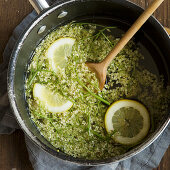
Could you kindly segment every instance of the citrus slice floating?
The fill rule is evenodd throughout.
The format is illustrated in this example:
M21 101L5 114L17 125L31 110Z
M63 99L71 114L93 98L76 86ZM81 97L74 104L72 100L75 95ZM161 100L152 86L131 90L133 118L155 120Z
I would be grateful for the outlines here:
M49 63L50 69L54 71L56 74L60 68L64 68L66 64L67 57L71 55L72 49L73 43L74 45L75 39L73 38L68 37L66 38L62 38L58 39L53 43L51 44L46 53L47 58L49 59Z
M105 116L105 127L108 133L110 133L114 130L116 132L113 138L117 142L126 145L136 144L144 138L147 134L149 130L150 126L150 121L149 114L147 110L144 105L136 101L132 100L124 99L125 100L120 100L112 104L108 109Z
M34 98L39 100L42 105L45 106L45 107L49 112L54 113L64 112L68 110L72 107L73 103L70 101L64 99L64 97L57 93L54 93L50 90L44 85L37 83L36 83L33 88L33 96Z

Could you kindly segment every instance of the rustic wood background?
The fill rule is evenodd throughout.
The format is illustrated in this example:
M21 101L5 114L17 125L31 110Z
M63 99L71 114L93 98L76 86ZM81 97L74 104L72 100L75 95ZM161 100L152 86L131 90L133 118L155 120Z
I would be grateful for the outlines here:
M11 135L0 135L0 170L31 170L33 169L29 160L24 140L24 136L22 131L21 130L17 130L16 132ZM0 0L0 62L2 62L2 54L4 50L6 44L14 29L22 20L26 15L30 13L33 9L29 3L28 0ZM170 0L165 0L164 2L154 14L157 19L166 27L170 27ZM170 168L170 146L169 148L165 154L158 168L154 169L157 170L169 170ZM148 6L148 4L153 0L130 0L133 2L143 7L144 8Z

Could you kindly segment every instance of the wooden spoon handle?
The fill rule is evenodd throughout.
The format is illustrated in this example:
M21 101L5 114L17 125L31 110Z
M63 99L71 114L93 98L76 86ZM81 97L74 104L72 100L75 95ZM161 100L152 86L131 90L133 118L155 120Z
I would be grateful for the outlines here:
M154 0L149 6L135 22L129 29L125 34L119 41L116 45L112 50L106 57L102 62L102 65L103 63L106 69L110 63L115 57L123 48L127 43L134 35L147 20L152 14L160 5L164 0Z

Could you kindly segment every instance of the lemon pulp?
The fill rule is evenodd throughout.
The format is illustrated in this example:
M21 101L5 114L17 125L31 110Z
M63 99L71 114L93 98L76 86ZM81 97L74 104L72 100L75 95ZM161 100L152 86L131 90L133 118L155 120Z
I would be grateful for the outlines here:
M74 45L75 40L76 39L72 38L66 37L68 38L62 38L58 39L53 43L51 44L46 53L47 59L48 57L50 69L57 73L60 69L64 68L66 64L67 57L71 55L72 49L73 43Z
M65 99L64 98L64 97L57 93L54 93L50 90L44 85L37 83L34 86L33 90L33 94L34 98L39 100L42 105L50 112L54 113L63 112L68 110L72 107L73 103L72 102Z
M135 144L142 140L147 134L149 130L150 125L150 121L149 114L145 106L138 102L133 100L129 100L125 99L126 100L120 100L112 104L108 109L105 116L105 125L107 132L115 131L114 140L119 143L127 145L134 144Z

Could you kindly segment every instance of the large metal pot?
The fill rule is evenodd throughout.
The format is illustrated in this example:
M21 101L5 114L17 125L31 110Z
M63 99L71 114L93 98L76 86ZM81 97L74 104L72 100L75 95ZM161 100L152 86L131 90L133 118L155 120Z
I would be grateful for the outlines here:
M30 62L30 58L35 48L47 34L55 28L61 25L66 24L71 21L82 21L95 22L107 25L116 25L119 29L117 32L118 36L122 33L121 30L126 31L143 11L144 10L129 1L121 0L59 0L57 3L50 7L45 0L30 0L35 8L40 14L23 33L16 45L11 56L8 74L8 94L12 109L20 126L28 137L41 148L56 157L65 160L84 165L98 165L120 161L135 155L147 147L161 134L170 121L168 112L157 127L156 131L149 135L144 142L125 154L104 160L93 161L76 158L73 157L61 152L57 152L55 148L42 136L30 118L29 112L25 98L25 90L24 86L25 82L25 77L28 63ZM170 56L170 45L169 36L160 24L154 17L150 17L149 19L135 36L135 40L143 45L142 52L148 59L148 66L157 69L156 74L163 74L167 84L170 77Z

